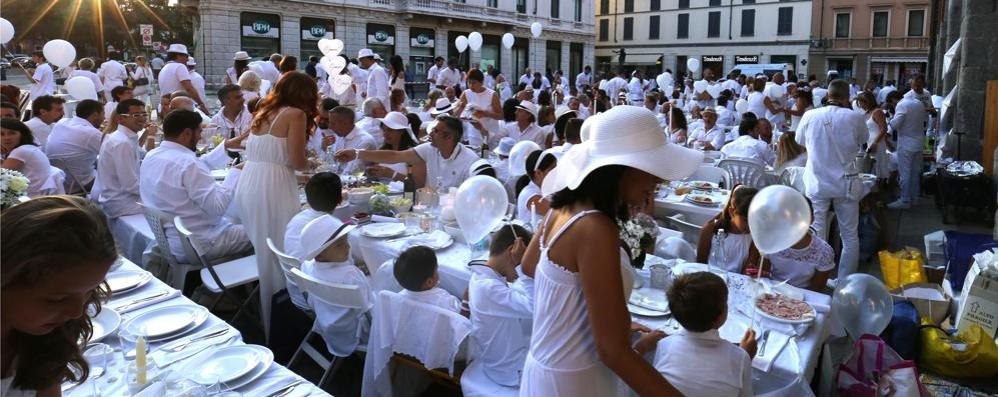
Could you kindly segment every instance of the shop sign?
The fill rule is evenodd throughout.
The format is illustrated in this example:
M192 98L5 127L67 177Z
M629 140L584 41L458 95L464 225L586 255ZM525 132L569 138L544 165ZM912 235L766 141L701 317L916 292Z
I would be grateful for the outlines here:
M703 56L702 58L702 62L723 62L723 56Z
M757 64L759 60L759 55L735 55L735 64Z
M325 26L321 25L314 25L306 29L302 28L302 39L304 40L317 41L323 38L331 39L335 37L333 37L333 32L328 31Z
M387 32L382 30L378 30L373 34L368 34L368 44L387 45L394 45L394 37Z
M415 37L411 38L411 46L415 47L434 48L434 41L429 34L424 33L420 33Z
M242 29L243 36L252 37L280 38L279 28L273 28L268 21L258 20L253 22L250 26L243 26Z

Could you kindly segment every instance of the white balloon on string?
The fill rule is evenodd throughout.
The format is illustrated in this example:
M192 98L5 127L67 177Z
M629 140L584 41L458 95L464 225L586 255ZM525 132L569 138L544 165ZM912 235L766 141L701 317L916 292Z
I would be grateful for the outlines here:
M0 18L0 44L5 44L11 40L14 36L15 32L13 25L5 18Z
M83 76L76 76L67 80L64 85L69 95L73 98L79 100L88 99L97 100L97 95L95 85L90 78Z
M72 44L65 40L59 39L48 41L43 47L43 54L48 62L56 66L61 67L69 66L76 57L76 49Z
M320 51L325 55L330 57L334 57L338 55L343 51L344 45L342 41L338 39L327 39L323 38L318 41L318 47Z
M515 37L510 33L505 33L502 37L502 42L503 46L507 49L511 49L513 46L515 42Z
M483 43L483 38L481 34L477 32L471 32L468 37L468 45L472 52L476 52L480 50Z
M455 38L455 46L459 53L462 53L467 50L469 44L467 36L461 35Z
M535 22L531 24L530 29L531 33L534 38L537 38L541 36L543 29L542 24L539 22Z

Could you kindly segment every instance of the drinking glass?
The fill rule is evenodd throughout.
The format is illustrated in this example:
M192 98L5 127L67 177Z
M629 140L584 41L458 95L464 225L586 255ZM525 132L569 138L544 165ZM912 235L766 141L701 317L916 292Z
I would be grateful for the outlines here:
M119 345L124 355L126 361L133 361L136 356L136 342L140 335L123 328L117 334L119 342ZM146 353L149 354L149 343L146 343Z

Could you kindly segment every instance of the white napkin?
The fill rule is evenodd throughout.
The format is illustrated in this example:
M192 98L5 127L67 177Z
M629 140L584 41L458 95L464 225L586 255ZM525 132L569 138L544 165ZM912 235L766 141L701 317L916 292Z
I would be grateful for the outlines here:
M765 355L761 357L758 352L751 362L754 368L767 372L771 369L773 363L779 355L782 350L787 344L792 336L774 330L770 330L765 348ZM758 344L760 348L759 352L761 352L762 343L761 339Z
M403 192L404 188L404 183L401 181L393 181L388 183L389 192L395 193L399 192Z
M164 382L155 382L148 385L141 391L131 396L135 397L162 397L166 395L166 386Z
M155 290L150 292L150 293L122 298L121 301L109 306L120 314L131 312L140 309L172 299L180 294L179 290L170 289L167 294L166 294L153 299L137 303L133 305L129 305L129 303L141 299L159 294L163 292L163 290Z
M385 223L383 222L398 223L402 223L403 221L397 218L378 215L372 215L371 218L373 222L378 222Z

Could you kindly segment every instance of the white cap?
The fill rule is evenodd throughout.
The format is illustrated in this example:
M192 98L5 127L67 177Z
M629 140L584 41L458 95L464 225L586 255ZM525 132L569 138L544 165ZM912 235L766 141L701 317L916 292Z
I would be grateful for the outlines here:
M302 239L301 243L304 254L302 259L307 261L313 259L338 240L347 236L349 232L356 228L356 225L346 224L332 216L327 214L313 220L307 224L302 230L301 235L309 238Z
M370 49L366 48L362 48L358 53L357 59L361 59L367 57L375 57L376 54Z
M178 53L182 54L189 55L186 45L180 44L170 44L167 51L169 53Z
M515 144L516 146L517 140L512 137L503 137L499 142L498 146L493 150L496 154L504 156L509 156L512 149Z
M252 59L246 51L236 51L234 55L233 60L248 60Z
M495 170L490 163L483 159L478 159L472 163L469 169L469 177L474 176L481 175L487 170L493 170L493 174L495 174Z

